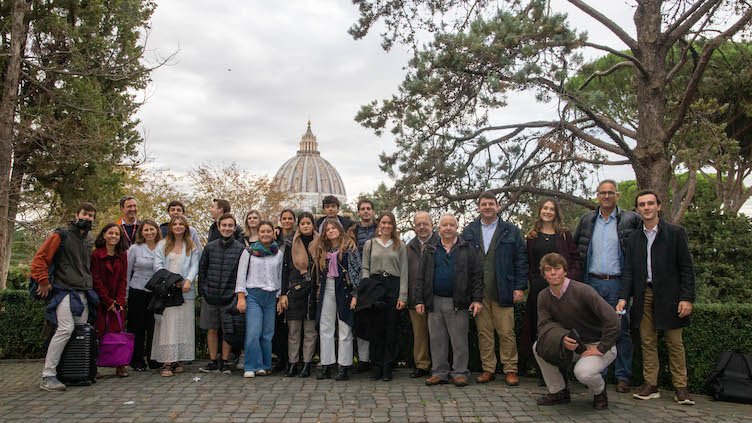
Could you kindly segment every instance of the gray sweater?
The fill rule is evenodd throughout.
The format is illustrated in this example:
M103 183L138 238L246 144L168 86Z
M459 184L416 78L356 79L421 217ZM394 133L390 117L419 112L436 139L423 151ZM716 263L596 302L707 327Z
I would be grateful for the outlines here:
M395 251L392 244L385 248L374 238L365 241L363 252L362 277L364 278L385 272L389 274L400 278L399 301L407 302L408 292L408 271L407 250L405 244L400 241L400 249Z

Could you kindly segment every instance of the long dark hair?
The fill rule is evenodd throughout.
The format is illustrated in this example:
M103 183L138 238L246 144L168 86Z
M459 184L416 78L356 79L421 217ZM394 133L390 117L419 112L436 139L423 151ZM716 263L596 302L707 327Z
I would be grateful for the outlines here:
M148 225L152 226L156 229L157 233L154 241L157 243L162 239L162 234L160 226L154 220L150 219L142 219L137 233L136 240L136 244L142 244L146 242L145 237L144 239L143 232L144 226L148 224Z
M553 222L553 226L556 234L561 235L568 230L563 223L563 215L559 204L557 200L553 198L547 198L539 203L532 228L530 230L526 235L527 239L536 239L543 223L540 217L540 214L544 205L550 201L553 205L555 210L555 214Z
M118 244L116 244L115 249L116 254L121 254L127 251L128 247L125 238L125 234L123 228L119 225L115 223L109 223L100 230L98 235L95 241L95 248L106 248L106 242L104 238L104 234L113 227L117 227L119 229L120 237Z

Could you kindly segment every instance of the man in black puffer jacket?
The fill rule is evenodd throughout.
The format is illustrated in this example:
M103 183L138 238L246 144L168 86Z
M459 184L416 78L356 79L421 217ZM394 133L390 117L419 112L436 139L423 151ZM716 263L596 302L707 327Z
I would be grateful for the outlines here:
M234 336L237 331L242 331L242 318L233 318L228 316L231 312L229 305L235 297L235 289L239 258L244 250L244 246L233 237L237 222L232 214L226 213L217 221L221 237L208 243L203 251L199 264L199 292L202 298L200 321L200 328L208 330L207 340L211 362L198 370L205 372L216 370L226 374L231 374L231 367L227 362L231 352L231 345L227 341L228 336ZM218 349L218 331L221 327L225 338L222 344L222 361L217 361Z

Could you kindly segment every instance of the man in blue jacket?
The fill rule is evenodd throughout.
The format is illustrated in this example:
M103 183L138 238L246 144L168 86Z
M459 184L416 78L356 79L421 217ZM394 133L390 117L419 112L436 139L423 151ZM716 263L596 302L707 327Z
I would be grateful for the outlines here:
M501 219L498 215L500 208L494 192L486 191L481 194L478 202L480 217L468 225L463 231L462 238L470 243L477 252L484 282L484 292L483 307L476 317L476 321L483 372L476 380L477 383L486 383L495 379L496 361L494 330L500 337L500 359L506 376L505 381L508 386L518 386L517 366L518 356L514 326L514 304L523 300L527 282L528 263L526 246L520 230L516 226Z

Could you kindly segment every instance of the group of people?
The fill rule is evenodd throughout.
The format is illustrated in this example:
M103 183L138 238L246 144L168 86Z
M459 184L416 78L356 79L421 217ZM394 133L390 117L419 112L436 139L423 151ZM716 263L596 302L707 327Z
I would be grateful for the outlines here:
M277 226L252 210L238 223L227 200L214 199L209 212L214 220L204 247L184 216L185 207L176 200L167 206L171 221L160 225L149 219L137 220L137 204L133 196L121 199L122 219L104 226L93 243L87 234L97 211L91 203L82 203L71 223L48 238L32 261L32 277L39 281L38 295L53 297L57 329L50 341L40 387L46 390L65 390L54 371L75 324L87 321L91 310L97 309L96 326L100 333L117 330L117 314L127 309L128 330L135 334L132 369L159 368L163 377L183 372L182 362L195 360L194 307L197 291L201 299L200 327L206 329L210 361L198 370L232 374L234 357L240 357L244 377L266 376L272 369L272 351L277 355L287 377L310 377L318 341L320 362L316 379L348 380L352 372L369 372L372 380L391 381L398 354L400 310L408 309L413 333L413 378L424 377L427 386L451 383L461 388L469 382L469 317L475 318L483 370L475 382L490 383L497 375L496 333L499 338L499 359L506 385L518 385L518 353L534 357L549 393L537 401L541 406L570 402L567 372L574 361L574 376L589 388L596 410L609 406L604 376L614 361L618 392L630 392L632 333L639 331L643 353L645 383L632 394L642 400L658 398L657 331L664 331L677 403L694 404L689 394L681 328L688 325L694 299L694 269L684 229L660 219L660 199L652 190L637 193L634 212L617 207L619 196L614 180L604 180L597 188L598 207L582 216L573 235L565 228L562 212L555 198L541 201L531 228L524 237L517 226L499 217L500 207L494 192L483 192L478 198L479 217L460 231L456 216L442 214L436 231L429 212L417 212L413 218L414 239L402 242L394 214L385 210L375 217L374 203L364 198L357 203L358 223L339 214L340 202L334 195L323 199L324 216L316 220L311 213L283 209ZM184 299L180 305L168 306L158 315L148 310L153 294L146 285L163 269L173 275ZM519 348L514 327L514 304L523 301L529 288ZM125 367L115 369L119 377L128 376Z

